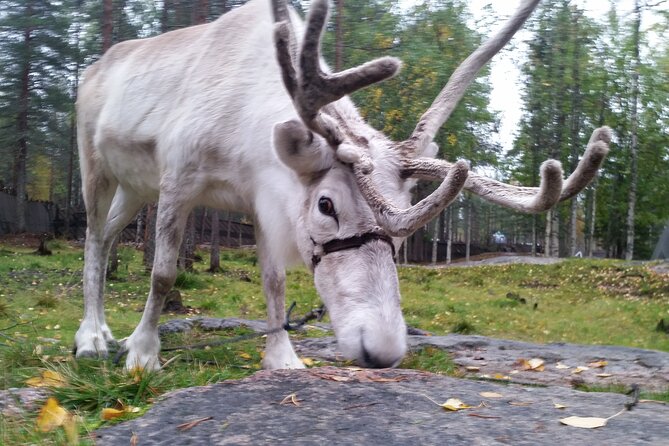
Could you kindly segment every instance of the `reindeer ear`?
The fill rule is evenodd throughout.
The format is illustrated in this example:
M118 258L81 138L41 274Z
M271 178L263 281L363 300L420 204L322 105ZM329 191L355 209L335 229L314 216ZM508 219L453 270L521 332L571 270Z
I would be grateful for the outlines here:
M334 152L325 142L322 138L313 134L302 122L295 120L291 120L282 123L276 124L273 133L273 139L274 147L278 156L281 161L296 172L300 177L307 176L320 171L331 168L334 162Z

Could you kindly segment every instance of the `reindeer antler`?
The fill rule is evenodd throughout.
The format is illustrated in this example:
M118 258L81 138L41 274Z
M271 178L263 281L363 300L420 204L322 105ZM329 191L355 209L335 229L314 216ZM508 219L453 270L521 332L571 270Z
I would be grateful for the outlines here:
M316 0L311 3L304 40L299 56L299 64L300 72L298 77L293 61L297 59L291 50L292 27L286 19L276 25L275 32L275 41L279 63L281 67L284 83L302 120L311 130L327 139L330 144L336 147L343 142L338 127L329 116L319 113L323 107L355 91L394 76L401 66L399 59L391 57L382 57L342 72L331 74L324 73L320 66L320 44L322 32L328 16L328 0ZM275 19L284 18L285 13L275 13ZM275 11L282 11L282 8L275 6Z
M602 127L593 132L584 155L574 171L567 180L563 181L560 163L554 160L548 160L541 165L541 183L539 187L519 187L500 182L474 173L470 173L464 188L489 201L510 208L529 213L535 213L548 210L558 202L572 198L586 186L596 174L599 166L608 152L608 144L611 139L611 129L607 127ZM446 177L455 166L451 163L441 160L423 158L405 159L402 173L403 177L414 177L426 180L440 180Z
M506 44L523 24L536 7L540 0L525 0L502 28L466 59L454 72L431 106L421 117L410 138L398 145L402 160L404 177L416 176L432 180L439 180L446 177L453 165L445 161L432 159L415 159L433 140L437 132L446 121L480 69ZM608 151L608 144L611 139L611 130L606 126L594 131L586 152L575 170L567 180L563 181L561 164L550 159L541 166L541 182L539 187L517 187L471 173L463 188L491 202L525 212L540 212L550 209L558 202L572 197L582 190L595 176Z
M307 27L299 56L299 75L294 61L298 60L294 47L291 43L294 39L285 4L276 4L281 0L274 0L274 19L282 21L275 26L275 45L284 83L302 120L309 129L325 138L331 146L337 149L346 146L345 138L335 120L327 112L327 105L359 89L394 76L400 68L400 60L390 57L380 58L338 73L326 74L321 70L320 41L328 13L328 0L312 0L307 22ZM401 210L388 201L376 188L370 175L374 164L365 152L353 157L347 157L341 161L352 162L356 180L361 192L374 212L378 223L392 236L407 236L433 218L457 197L467 179L468 167L465 162L459 162L451 166L437 190L417 204L405 210ZM343 151L338 149L339 158L344 157Z

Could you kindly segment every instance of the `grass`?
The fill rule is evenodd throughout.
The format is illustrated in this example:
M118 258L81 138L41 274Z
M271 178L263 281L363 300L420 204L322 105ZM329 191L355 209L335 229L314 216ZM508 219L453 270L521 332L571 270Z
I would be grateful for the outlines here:
M580 259L552 265L508 265L439 269L400 266L399 273L405 317L409 325L436 333L470 333L536 342L571 342L591 344L612 344L669 351L669 335L655 329L660 319L669 320L669 277L656 274L642 266L613 261ZM42 258L33 254L35 248L0 244L0 388L25 387L25 380L49 368L63 376L68 385L53 390L63 406L81 416L80 435L86 445L86 434L109 421L100 421L100 410L122 404L146 409L157 396L169 390L248 376L260 368L263 341L259 339L213 347L207 350L171 352L163 356L172 362L159 374L129 375L109 361L72 361L69 350L82 313L82 281L83 254L81 248L59 239L48 242L54 255ZM176 281L185 305L206 316L264 319L266 309L254 250L222 250L221 255L222 272L206 273L208 254L201 252L204 262L196 265L194 273L181 273ZM118 276L107 282L105 302L108 321L117 338L128 336L139 321L149 287L149 276L145 273L139 250L120 246ZM45 435L34 430L36 412L22 416L0 418L0 444L65 444L61 429ZM288 302L297 301L297 315L320 305L310 274L304 269L289 271L286 289ZM459 372L446 352L428 347L408 355L400 366L457 376ZM195 331L166 337L163 345L180 345L205 342L215 336L245 334L243 329L214 334ZM647 396L665 401L669 400L669 392ZM322 335L319 331L293 336ZM162 321L181 316L164 315ZM617 389L589 389L611 391Z

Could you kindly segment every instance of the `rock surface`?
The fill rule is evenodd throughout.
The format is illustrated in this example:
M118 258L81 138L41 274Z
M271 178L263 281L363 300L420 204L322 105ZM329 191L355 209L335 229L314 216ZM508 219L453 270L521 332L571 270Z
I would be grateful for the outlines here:
M582 429L562 425L558 420L571 416L610 418L622 409L628 400L624 395L603 393L584 393L561 387L544 388L471 381L409 370L366 370L351 368L325 367L303 370L262 371L247 379L175 391L165 396L140 418L96 431L97 446L128 445L133 437L138 445L242 445L246 444L337 445L499 445L575 444L622 445L667 444L669 437L669 406L644 402L608 421L606 426L596 429ZM475 408L453 412L446 411L429 400L428 396L441 404L449 398L458 398ZM480 392L496 392L500 397L481 396ZM557 410L556 403L567 407Z
M448 351L456 365L460 366L462 374L474 378L500 376L513 382L567 386L571 387L578 384L585 384L605 387L614 384L637 385L645 390L663 391L669 388L669 353L657 351L614 346L564 344L537 344L472 335L449 334L445 336L409 336L409 345L413 351L426 347L433 347ZM198 317L172 320L160 326L161 333L191 330L197 328L204 330L218 330L244 326L258 332L266 330L265 321L250 321L236 318L224 319ZM300 356L334 362L339 359L335 337L294 340L295 348ZM520 359L540 358L546 362L542 372L523 369ZM318 329L326 329L328 324L318 324ZM588 369L578 371L579 367Z
M461 367L461 372L470 377L491 377L500 376L511 382L566 386L581 384L604 386L619 384L630 386L635 384L646 390L663 391L669 388L669 353L657 351L614 346L563 344L537 344L508 340L489 338L483 336L450 334L446 336L409 336L410 349L415 350L430 346L448 351L455 363ZM294 342L299 355L333 361L337 358L336 341L333 337L298 340ZM546 362L543 371L523 370L520 359L540 358ZM577 367L587 367L587 370L577 371Z

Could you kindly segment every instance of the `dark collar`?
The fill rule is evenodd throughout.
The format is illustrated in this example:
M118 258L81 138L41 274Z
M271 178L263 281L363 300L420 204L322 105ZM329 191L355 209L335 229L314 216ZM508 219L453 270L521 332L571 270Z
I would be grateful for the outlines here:
M389 244L391 248L393 259L395 256L395 249L392 238L386 234L377 232L370 232L343 239L334 239L321 245L322 247L322 254L318 255L314 254L312 257L312 265L314 269L320 262L322 256L339 251L358 248L365 244L375 240L380 240Z

